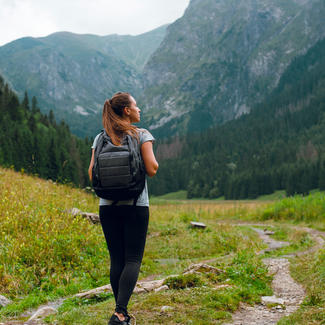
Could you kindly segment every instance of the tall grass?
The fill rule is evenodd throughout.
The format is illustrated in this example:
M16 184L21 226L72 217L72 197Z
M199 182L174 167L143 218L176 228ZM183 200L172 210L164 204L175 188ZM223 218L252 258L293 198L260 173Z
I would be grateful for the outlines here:
M322 193L315 193L304 197L300 196L296 196L283 199L282 200L271 205L262 212L260 218L262 220L266 220L270 219L278 221L279 220L290 220L298 222L314 223L315 222L321 223L325 223L325 195Z
M79 190L8 170L0 169L0 191L1 195L0 214L1 243L0 250L0 292L12 298L29 294L36 290L38 293L58 291L62 294L64 288L68 291L76 291L73 287L69 288L72 282L84 282L83 287L103 283L103 273L108 280L108 259L104 242L98 241L101 235L101 229L92 225L80 217L74 217L65 211L75 206L83 210L87 209L96 210L97 200L90 195Z

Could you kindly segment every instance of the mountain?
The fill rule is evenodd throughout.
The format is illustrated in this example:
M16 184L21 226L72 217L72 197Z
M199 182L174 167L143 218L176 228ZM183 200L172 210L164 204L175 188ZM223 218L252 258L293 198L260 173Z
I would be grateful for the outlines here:
M325 1L319 0L192 0L183 16L168 27L166 36L161 44L146 64L143 72L144 90L140 100L146 120L145 124L158 137L163 137L190 132L200 131L248 113L255 104L262 101L277 85L285 69L296 56L304 53L325 35Z
M224 196L228 199L236 199L255 198L259 195L268 194L276 190L285 190L289 196L297 193L308 194L310 190L318 188L325 191L325 39L319 41L305 53L295 58L283 73L275 89L260 103L255 105L250 112L220 126L215 126L197 135L183 136L157 142L157 155L160 165L158 175L149 181L150 193L156 195L188 189L188 197L213 197Z
M136 36L125 36L111 35L107 36L81 35L65 32L54 33L46 37L36 38L26 37L12 42L0 47L0 72L21 98L27 89L30 96L36 96L43 111L48 112L52 109L59 120L64 119L70 126L72 132L80 136L92 135L101 128L101 110L105 99L120 90L127 90L136 96L142 91L141 70L153 51L157 48L165 34L166 25L150 32Z
M126 63L134 68L141 73L146 63L150 57L152 53L156 50L164 38L168 25L164 25L151 31L137 36L123 35L125 36L115 35L109 35L104 38L105 42L105 46L103 48L107 51L113 51L115 57L122 59Z

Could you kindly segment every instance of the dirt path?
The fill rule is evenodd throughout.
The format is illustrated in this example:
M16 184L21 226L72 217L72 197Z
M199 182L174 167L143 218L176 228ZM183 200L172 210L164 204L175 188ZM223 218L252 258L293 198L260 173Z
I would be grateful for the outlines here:
M246 304L241 304L239 308L233 315L232 322L224 325L268 325L275 324L283 317L291 314L298 309L305 296L305 292L302 286L294 281L290 274L289 268L290 264L287 258L283 257L279 258L266 258L262 260L267 266L270 274L274 275L272 283L272 288L275 295L268 297L262 297L262 304L258 304L254 306L250 306ZM237 223L237 225L250 225L253 230L257 231L261 238L268 246L268 248L259 252L259 254L282 247L289 243L277 241L266 235L262 229L253 227L257 225L270 228L270 225L260 224ZM324 239L325 233L312 229L304 227L292 227L294 228L307 231L311 236L315 242L314 246L306 251L290 254L290 256L305 254L320 249L324 244Z

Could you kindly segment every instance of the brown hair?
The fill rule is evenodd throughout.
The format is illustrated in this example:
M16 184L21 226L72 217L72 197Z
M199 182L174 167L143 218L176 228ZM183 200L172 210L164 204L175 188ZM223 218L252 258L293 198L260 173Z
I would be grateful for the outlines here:
M128 134L135 137L139 142L139 137L137 132L137 128L131 124L123 118L123 108L131 106L131 95L126 92L118 92L113 95L111 99L105 101L103 109L102 120L103 125L106 132L110 137L114 145L121 145L121 141L124 134Z

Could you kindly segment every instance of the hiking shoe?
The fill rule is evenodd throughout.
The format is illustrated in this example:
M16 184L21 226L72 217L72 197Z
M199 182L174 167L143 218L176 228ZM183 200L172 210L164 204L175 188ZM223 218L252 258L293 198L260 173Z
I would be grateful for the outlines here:
M121 321L121 319L120 321L117 315L113 314L110 319L108 323L108 325L130 325L130 323L126 321L129 319L126 317L125 320Z

